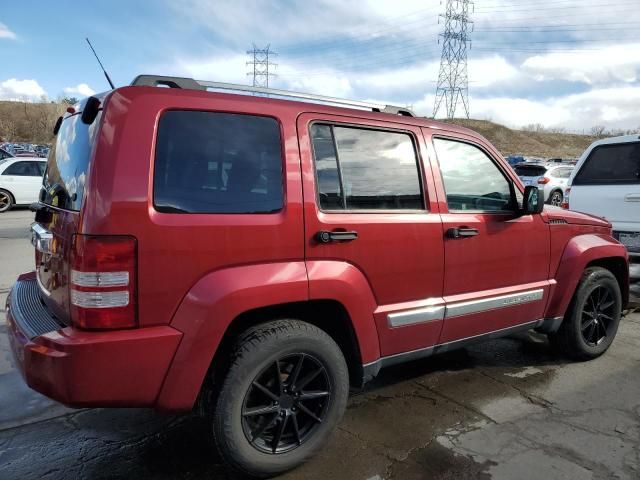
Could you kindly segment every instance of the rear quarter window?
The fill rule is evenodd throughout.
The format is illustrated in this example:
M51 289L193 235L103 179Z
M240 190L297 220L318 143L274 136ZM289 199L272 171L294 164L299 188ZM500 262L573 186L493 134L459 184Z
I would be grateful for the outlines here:
M158 130L154 175L154 206L159 211L167 213L270 213L283 209L283 161L279 123L274 118L238 114L192 111L169 111L161 117Z
M640 142L613 145L604 145L594 148L576 175L573 182L574 185L596 185L619 184L640 184Z
M55 142L49 154L46 171L44 177L44 187L48 193L42 195L40 200L52 205L71 210L80 210L83 201L84 191L94 143L98 132L102 115L101 110L90 126L82 122L80 114L76 114L63 120Z

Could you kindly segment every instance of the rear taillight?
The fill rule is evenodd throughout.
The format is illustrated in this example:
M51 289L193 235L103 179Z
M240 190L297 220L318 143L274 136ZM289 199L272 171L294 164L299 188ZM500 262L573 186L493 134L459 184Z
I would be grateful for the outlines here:
M107 236L75 235L73 243L70 276L70 289L71 319L76 327L88 329L114 329L135 327L137 323L136 263L136 238L125 236Z
M550 179L546 177L542 177L538 179L537 183L542 185L547 184L550 180Z
M569 200L571 187L565 189L562 202L560 206L564 209L569 209Z

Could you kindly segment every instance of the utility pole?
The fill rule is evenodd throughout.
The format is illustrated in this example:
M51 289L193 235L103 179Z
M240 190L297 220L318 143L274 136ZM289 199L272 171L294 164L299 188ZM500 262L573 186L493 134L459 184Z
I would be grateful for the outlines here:
M469 36L469 26L473 24L469 17L469 10L473 8L473 0L446 0L446 12L441 16L445 21L444 32L439 35L443 40L443 46L433 114L434 119L438 114L441 108L445 108L446 118L453 119L458 105L462 104L465 116L469 119L468 81L467 64L467 44L472 45Z
M247 65L252 66L252 71L247 72L247 75L253 75L253 86L267 88L269 87L269 77L276 75L269 71L270 67L274 67L278 65L270 61L270 58L278 54L270 50L270 45L268 45L263 49L258 49L254 43L253 45L253 49L246 51L248 55L252 56L252 60L247 62Z

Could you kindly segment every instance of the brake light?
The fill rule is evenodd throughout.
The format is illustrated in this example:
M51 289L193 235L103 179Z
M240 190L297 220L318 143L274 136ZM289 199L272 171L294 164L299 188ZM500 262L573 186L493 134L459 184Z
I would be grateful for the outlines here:
M547 184L550 180L550 179L546 177L542 177L538 179L537 183L542 185Z
M114 329L135 327L137 323L136 264L136 239L128 236L107 236L75 235L73 241L70 278L70 288L71 318L75 326L86 329Z
M570 188L566 188L563 196L563 200L560 206L564 209L570 209L569 204L570 192L571 188L569 187Z

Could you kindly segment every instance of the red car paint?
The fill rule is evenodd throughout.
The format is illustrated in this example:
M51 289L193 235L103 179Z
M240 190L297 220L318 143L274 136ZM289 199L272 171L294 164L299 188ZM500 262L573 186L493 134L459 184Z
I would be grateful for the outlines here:
M446 349L454 342L564 315L584 268L592 262L617 262L623 295L627 295L627 250L610 236L610 224L598 218L547 206L541 215L450 213L431 137L455 139L471 143L486 152L520 193L524 190L518 178L490 143L470 130L429 120L259 97L151 87L123 87L102 96L102 117L86 179L83 206L78 213L51 207L44 226L54 234L51 255L36 254L39 278L51 295L40 294L50 313L70 325L30 339L15 321L15 311L21 308L19 297L10 294L7 316L14 354L30 387L71 406L149 406L172 411L192 409L220 344L241 315L261 308L275 306L285 310L317 301L333 301L344 309L355 340L353 356L366 379L382 365L434 348ZM153 206L155 140L159 119L168 110L215 111L270 116L280 123L284 172L284 209L272 214L198 214L160 213ZM415 142L426 209L417 212L329 213L319 210L309 125L318 121L409 133ZM74 234L131 236L137 240L137 321L135 329L84 331L69 323L70 252ZM443 310L446 306L463 313L400 327L390 327L389 315L418 311ZM317 231L356 230L359 236L356 242L321 244L314 240ZM495 309L464 313L466 305L516 294L516 300ZM477 228L479 235L461 241L445 237L447 229L462 226ZM19 277L18 282L34 281L34 274ZM540 299L531 302L527 292L536 292ZM331 330L332 317L319 324Z

